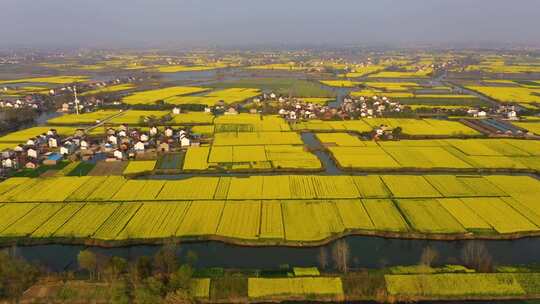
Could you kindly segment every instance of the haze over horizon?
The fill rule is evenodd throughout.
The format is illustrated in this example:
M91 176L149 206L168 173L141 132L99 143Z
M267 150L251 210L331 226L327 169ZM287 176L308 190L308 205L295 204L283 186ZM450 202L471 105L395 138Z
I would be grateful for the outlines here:
M204 46L328 44L338 46L342 44L396 44L429 43L439 44L484 42L508 44L540 45L540 19L536 16L540 9L540 1L524 0L517 2L501 0L482 1L478 0L415 0L403 1L391 0L293 1L277 0L264 2L243 0L219 1L171 0L147 1L143 0L91 1L56 0L3 0L0 12L0 47L7 48L14 46L31 47L136 47Z

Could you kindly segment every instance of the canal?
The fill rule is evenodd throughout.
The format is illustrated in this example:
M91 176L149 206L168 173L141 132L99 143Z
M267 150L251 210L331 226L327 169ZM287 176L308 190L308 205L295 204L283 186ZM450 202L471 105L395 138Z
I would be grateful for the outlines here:
M436 264L440 265L449 264L463 264L466 248L484 248L492 259L493 265L535 265L540 264L540 238L527 238L515 240L500 240L478 241L473 240L453 241L419 240L398 239L364 236L349 236L342 239L349 247L351 268L377 268L390 266L418 264L423 251L429 247L437 252ZM330 259L335 242L319 247L286 247L282 246L254 247L234 245L216 241L203 241L199 242L184 242L177 246L177 255L181 260L190 251L195 253L198 257L196 266L201 268L216 267L240 269L276 269L283 265L307 267L312 266L318 266L322 250ZM81 245L68 245L52 244L11 247L7 249L29 261L36 262L53 271L72 270L77 269L77 256L80 251L87 248L97 253L109 256L119 256L131 261L143 256L150 256L154 254L160 249L162 245L137 245L111 248L95 247L88 247Z

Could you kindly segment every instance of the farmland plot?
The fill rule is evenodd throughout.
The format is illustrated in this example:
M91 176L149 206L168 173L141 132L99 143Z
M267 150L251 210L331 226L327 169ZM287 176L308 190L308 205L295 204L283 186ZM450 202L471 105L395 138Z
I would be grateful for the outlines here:
M9 227L19 219L23 217L34 208L39 205L36 203L25 203L19 204L16 203L12 204L4 204L0 206L0 232Z
M512 233L519 232L536 231L540 230L537 226L533 224L522 215L506 203L506 202L499 198L462 198L462 201L477 214L494 228L498 233Z
M231 146L254 145L302 145L303 143L298 133L292 132L225 132L221 133L215 133L213 145L216 146Z
M29 189L40 182L41 180L36 178L32 178L27 180L20 183L15 187L11 187L10 190L6 191L0 198L0 201L4 202L11 201L19 201L18 196L30 195L33 193L28 191Z
M319 141L325 144L332 144L338 146L366 146L366 143L360 140L360 138L347 133L317 133L316 136Z
M261 208L260 239L284 239L284 232L282 212L282 203L279 201L262 201Z
M461 200L457 198L449 198L445 199L438 199L439 203L443 207L464 227L469 231L478 232L486 232L493 231L493 228L477 214L473 211Z
M248 296L251 298L257 298L287 296L311 296L315 295L319 296L336 296L343 295L343 286L340 278L322 277L305 277L301 278L248 278Z
M149 202L147 203L143 203L142 205L120 233L116 235L116 239L128 239L133 238L138 239L167 238L175 235L179 225L184 218L191 203L189 202L177 202L155 203ZM129 213L133 212L133 206L127 210ZM117 229L119 227L114 227L113 231Z
M362 202L370 218L374 225L377 230L399 232L403 232L408 231L408 226L398 210L392 201L387 199L363 199Z
M73 192L67 197L66 201L82 201L86 200L88 196L94 192L97 188L101 186L101 184L105 182L108 178L107 176L96 176L90 178L80 187Z
M249 177L232 177L227 197L229 199L262 199L262 193L264 176L251 176Z
M29 181L31 181L30 178L26 177L12 177L0 183L0 195L1 195L11 190L20 185Z
M243 239L257 239L259 235L259 227L261 220L260 218L261 214L261 205L260 201L248 201L234 202L232 201L225 204L219 225L217 231L217 235L220 235L228 237Z
M43 203L41 204L37 204L37 206L31 210L6 229L2 230L0 235L3 236L13 237L14 236L26 236L31 234L46 221L63 207L65 204ZM0 213L4 210L0 208Z
M425 179L441 193L445 197L459 197L476 196L475 190L467 185L467 183L457 176L453 175L424 175Z
M397 205L401 210L414 230L425 233L462 233L466 232L462 225L444 208L439 203L436 199L414 199L410 200L404 199L396 200Z
M345 168L379 168L377 169L386 168L398 168L401 166L397 162L380 147L343 147L340 146L336 147L328 147L329 150L337 161L340 167Z
M93 235L98 229L120 205L116 203L88 203L54 233L54 237L72 237L85 238Z
M223 200L227 199L227 197L231 181L231 177L224 176L219 178L219 181L214 194L214 199L217 200Z
M183 170L208 170L208 160L210 149L209 147L189 147L186 154L183 166Z
M386 286L389 294L399 296L418 296L457 297L485 295L491 297L497 295L505 296L516 295L524 295L525 292L516 279L513 274L500 273L488 274L479 273L477 274L459 274L434 274L424 275L420 274L412 275L385 275Z
M141 188L146 184L147 180L129 180L124 183L114 195L111 199L111 200L116 201L127 201L138 200L138 193Z
M282 175L277 175L275 176L264 176L263 181L262 198L267 199L291 199L290 177Z
M292 241L317 241L325 239L335 233L339 233L345 230L334 203L327 201L289 201L282 204L285 232L286 239Z
M92 192L86 197L86 200L93 201L105 201L110 200L126 181L127 180L120 176L108 176L105 181L104 181Z
M191 204L187 212L176 233L176 236L184 237L185 236L194 236L215 235L221 218L224 206L224 201L198 201Z
M64 204L64 206L31 234L32 237L45 238L50 237L59 229L80 210L86 205L83 203L71 203L67 204Z
M345 228L346 229L357 229L372 230L375 228L364 206L360 200L335 200L334 203L336 206L340 217Z
M469 164L456 157L441 147L385 147L384 150L390 154L402 167L417 168L472 168Z
M184 180L167 181L156 198L158 200L202 200L213 199L217 186L219 178L207 177L192 177Z
M150 172L154 170L156 164L156 160L150 160L146 161L129 161L129 162L123 173L124 175L133 174L138 174L148 172Z
M493 175L484 177L501 189L506 193L513 196L523 196L521 195L530 196L540 196L540 181L532 177L528 176L515 176Z
M426 181L423 176L409 175L384 175L380 177L393 194L393 197L399 198L430 197L441 197L441 194Z
M523 202L523 199L517 200L513 198L509 197L501 197L502 200L507 204L526 218L532 223L539 227L540 227L540 215L534 210L538 210L538 204L531 205Z
M95 233L93 237L97 239L108 240L114 240L116 237L124 228L139 209L142 204L138 203L124 203L126 204L121 204L99 228Z
M365 176L351 176L359 192L360 198L386 198L390 197L391 193L378 175L369 175Z

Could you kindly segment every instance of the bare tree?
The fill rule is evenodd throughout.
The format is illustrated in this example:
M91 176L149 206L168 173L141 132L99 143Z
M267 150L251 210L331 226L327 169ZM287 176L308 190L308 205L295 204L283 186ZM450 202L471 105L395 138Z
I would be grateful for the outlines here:
M473 268L480 272L491 272L493 267L492 258L487 249L484 243L480 242L473 241L467 243L464 247L462 251L462 259L464 264L468 267Z
M333 252L332 253L334 262L337 267L341 272L346 273L348 272L348 265L350 254L350 250L348 245L346 241L342 240L338 240L335 244L333 248Z
M84 250L79 252L78 257L78 261L79 267L88 271L90 275L90 279L93 280L94 276L97 271L97 260L96 256L92 251L88 250Z
M425 247L422 253L420 260L420 264L426 266L432 266L432 265L438 257L438 252L430 246L426 246L428 247Z
M328 254L326 248L322 247L319 249L319 253L317 257L319 266L322 268L320 269L325 269L328 265Z

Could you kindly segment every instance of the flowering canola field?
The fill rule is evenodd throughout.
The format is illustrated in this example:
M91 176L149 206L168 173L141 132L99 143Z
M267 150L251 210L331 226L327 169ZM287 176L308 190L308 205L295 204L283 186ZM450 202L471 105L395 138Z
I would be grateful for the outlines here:
M527 235L540 233L540 206L536 198L540 195L540 181L529 176L401 175L333 176L313 175L270 175L245 177L196 177L177 180L128 180L121 176L22 178L13 178L0 183L0 238L30 238L93 239L105 241L137 240L141 241L174 238L216 238L268 244L275 242L287 242L293 244L314 243L349 233L394 233L406 236L411 234L467 236L492 236L520 233Z

